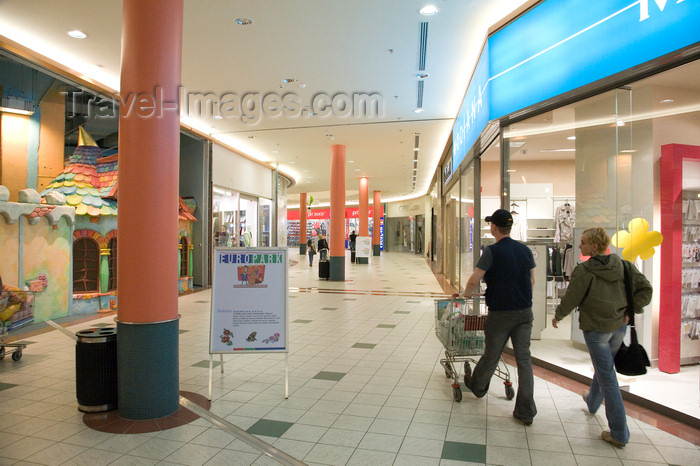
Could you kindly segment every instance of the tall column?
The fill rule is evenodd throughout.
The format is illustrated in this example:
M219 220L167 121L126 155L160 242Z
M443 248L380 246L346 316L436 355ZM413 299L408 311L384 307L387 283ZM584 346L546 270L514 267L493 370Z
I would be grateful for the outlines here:
M381 193L378 189L373 192L373 238L372 242L373 248L373 256L380 256L381 248L380 224L381 220Z
M300 219L299 232L300 236L299 253L301 255L306 255L307 231L306 227L307 223L307 193L300 193Z
M169 415L179 410L178 326L178 273L176 252L178 244L179 133L178 91L181 73L183 0L171 0L165 5L161 0L123 0L122 25L121 85L120 95L124 102L132 102L120 109L119 145L120 151L118 232L119 236L118 265L119 270L117 340L118 370L118 409L121 417L138 420L153 419Z
M335 281L345 281L345 249L344 245L345 235L345 179L346 147L343 145L332 145L331 163L330 194L330 280Z
M359 179L359 237L369 237L369 227L368 223L369 217L368 186L368 180L365 176ZM368 264L368 257L359 257L357 262L361 264Z

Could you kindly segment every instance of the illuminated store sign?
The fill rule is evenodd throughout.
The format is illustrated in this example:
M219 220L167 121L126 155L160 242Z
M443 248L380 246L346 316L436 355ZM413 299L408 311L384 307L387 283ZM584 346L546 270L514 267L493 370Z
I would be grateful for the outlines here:
M691 45L700 42L700 2L696 0L611 0L592 2L588 0L549 0L541 3L489 37L466 94L453 129L453 166L455 170L488 122L610 76ZM475 95L482 95L479 113L472 115ZM488 67L487 78L483 77L483 65Z

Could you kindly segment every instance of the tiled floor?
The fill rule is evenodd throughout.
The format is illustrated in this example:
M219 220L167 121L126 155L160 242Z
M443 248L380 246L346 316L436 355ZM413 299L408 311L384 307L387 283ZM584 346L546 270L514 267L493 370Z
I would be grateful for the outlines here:
M536 398L539 414L528 428L512 418L513 402L506 400L503 388L496 378L487 397L478 400L466 391L460 404L453 401L451 383L439 362L444 352L434 333L434 301L443 291L422 257L404 253L384 253L367 265L347 265L345 282L318 281L317 264L310 268L304 259L293 252L289 255L297 263L290 268L290 310L289 398L284 400L284 355L280 353L225 355L224 374L215 369L211 412L308 464L357 465L548 464L700 464L700 451L696 445L630 416L631 445L617 450L599 438L606 424L604 414L587 415L578 392L561 387L557 378L537 372ZM0 361L0 464L51 464L88 465L113 464L262 465L278 463L201 418L174 429L142 434L109 434L85 427L75 399L74 341L57 331L24 337L28 345L20 362ZM209 290L180 297L180 390L207 395L208 389ZM69 326L71 331L112 322L114 315Z

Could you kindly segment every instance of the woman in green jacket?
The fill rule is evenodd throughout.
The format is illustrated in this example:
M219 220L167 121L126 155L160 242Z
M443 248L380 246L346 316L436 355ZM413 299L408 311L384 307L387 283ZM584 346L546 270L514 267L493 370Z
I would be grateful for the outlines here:
M579 323L585 339L594 369L594 375L589 391L583 393L583 398L587 405L589 412L595 413L604 400L606 416L610 430L602 432L602 438L616 447L623 447L629 442L629 434L623 402L618 383L614 365L614 358L624 338L628 319L626 315L627 301L624 274L625 262L615 254L605 254L610 242L610 238L604 228L597 227L585 230L582 234L579 249L584 256L590 256L589 260L576 266L572 273L567 291L556 311L552 324L556 329L557 322L563 319L575 308L579 308ZM633 295L635 313L643 313L643 307L651 301L652 288L645 276L639 272L633 264L628 263L630 279Z

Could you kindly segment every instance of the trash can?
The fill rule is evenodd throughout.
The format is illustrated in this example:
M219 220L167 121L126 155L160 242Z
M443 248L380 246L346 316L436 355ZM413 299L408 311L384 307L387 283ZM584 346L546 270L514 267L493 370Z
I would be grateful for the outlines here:
M83 412L97 412L108 411L116 408L118 399L117 388L117 332L115 327L84 329L76 333L77 338L76 349L76 392L79 410Z

